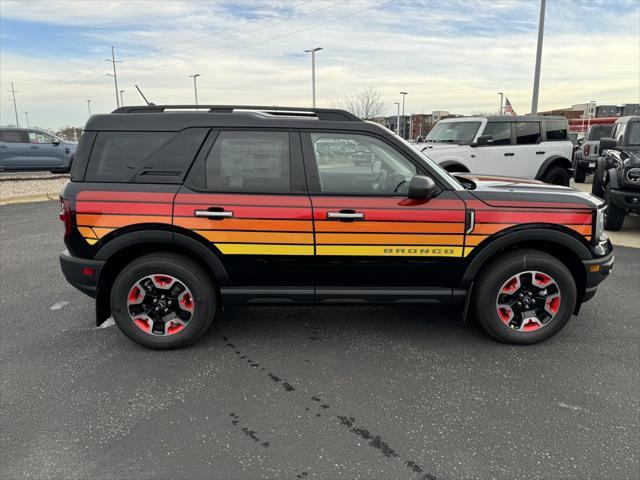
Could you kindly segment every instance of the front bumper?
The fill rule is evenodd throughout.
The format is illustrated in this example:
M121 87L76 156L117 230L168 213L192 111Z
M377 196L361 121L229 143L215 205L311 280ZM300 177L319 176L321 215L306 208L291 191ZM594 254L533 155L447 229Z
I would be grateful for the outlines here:
M104 261L79 258L74 257L69 254L67 249L59 255L60 264L63 274L69 283L82 292L94 298L96 297L97 285L100 272L105 263Z
M630 211L640 213L640 190L633 190L629 189L625 190L617 189L611 189L611 200L613 204L617 207L621 209Z
M590 260L583 260L583 262L586 272L585 292L581 302L585 302L591 299L595 295L598 285L607 278L607 277L612 271L615 259L611 244L608 240L603 246L606 252L603 256Z

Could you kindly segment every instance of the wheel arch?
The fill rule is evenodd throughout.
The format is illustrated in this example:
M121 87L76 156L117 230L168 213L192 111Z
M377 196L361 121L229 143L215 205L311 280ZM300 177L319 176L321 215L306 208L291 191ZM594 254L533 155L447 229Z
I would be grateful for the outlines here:
M552 155L545 160L539 168L537 173L535 177L536 180L541 180L549 169L556 166L560 166L566 168L570 174L572 167L572 162L565 157L561 155Z

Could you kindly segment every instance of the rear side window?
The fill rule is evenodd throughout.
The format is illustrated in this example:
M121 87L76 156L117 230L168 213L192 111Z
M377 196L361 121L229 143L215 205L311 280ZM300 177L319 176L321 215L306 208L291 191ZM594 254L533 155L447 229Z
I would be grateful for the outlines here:
M484 130L483 135L492 135L493 142L489 145L507 145L511 144L511 123L507 122L491 122L486 125Z
M223 131L219 135L205 161L205 188L210 191L219 192L279 193L287 193L291 191L289 132L239 131Z
M517 144L534 144L539 142L540 138L540 124L537 122L516 122L516 130Z
M127 132L119 131L99 132L94 143L86 173L85 180L97 182L165 183L180 183L205 138L208 128L193 128L177 132Z
M28 137L25 132L20 131L16 130L0 130L0 142L11 143L28 143L29 141Z
M605 137L609 137L612 135L613 125L595 125L590 128L588 135L588 140L593 141L597 141Z
M567 122L560 120L553 120L545 122L546 138L549 141L568 140L568 126Z

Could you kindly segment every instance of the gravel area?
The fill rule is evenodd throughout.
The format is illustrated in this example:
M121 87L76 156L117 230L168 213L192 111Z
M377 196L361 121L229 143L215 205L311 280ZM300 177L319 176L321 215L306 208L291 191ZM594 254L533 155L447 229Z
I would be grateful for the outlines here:
M4 175L0 177L0 200L18 196L22 196L43 194L59 192L70 177L65 174L36 173L38 174L22 174Z

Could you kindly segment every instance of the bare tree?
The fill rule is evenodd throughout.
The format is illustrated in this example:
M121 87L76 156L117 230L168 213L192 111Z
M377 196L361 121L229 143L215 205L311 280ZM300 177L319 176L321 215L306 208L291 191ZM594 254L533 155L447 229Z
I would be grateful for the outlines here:
M499 112L493 111L494 112L478 111L472 111L471 114L472 117L481 117L496 116L500 116Z
M355 90L343 97L336 99L331 103L334 107L346 110L363 119L368 120L380 116L386 108L380 91L370 86L359 90Z

